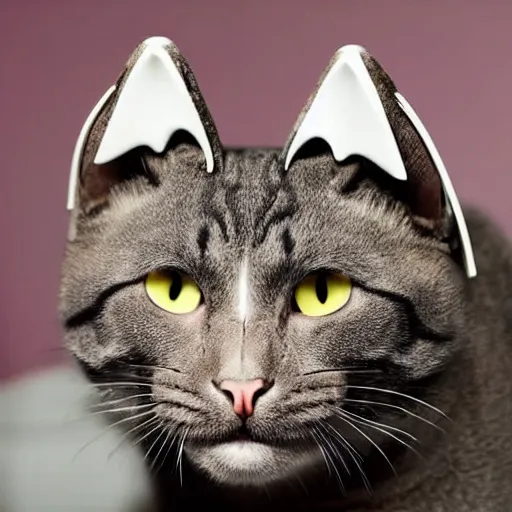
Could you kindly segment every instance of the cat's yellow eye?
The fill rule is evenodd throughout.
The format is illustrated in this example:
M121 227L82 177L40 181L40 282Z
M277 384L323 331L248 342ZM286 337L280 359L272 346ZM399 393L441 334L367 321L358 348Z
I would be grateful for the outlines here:
M145 286L148 295L154 304L168 312L175 314L183 314L190 313L196 310L201 302L201 291L195 282L187 275L177 271L169 273L160 272L156 271L149 274L146 279Z
M352 286L350 279L344 275L331 273L321 273L310 275L303 280L297 287L295 291L295 301L300 312L305 315L314 317L325 316L337 311L347 304L351 294Z

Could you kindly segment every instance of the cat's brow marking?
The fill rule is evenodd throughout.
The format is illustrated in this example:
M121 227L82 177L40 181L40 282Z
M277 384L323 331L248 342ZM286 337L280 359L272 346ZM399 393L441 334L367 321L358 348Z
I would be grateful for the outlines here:
M207 225L203 225L200 230L197 237L197 242L201 253L201 257L203 257L204 258L207 248L210 236L210 234L209 229Z

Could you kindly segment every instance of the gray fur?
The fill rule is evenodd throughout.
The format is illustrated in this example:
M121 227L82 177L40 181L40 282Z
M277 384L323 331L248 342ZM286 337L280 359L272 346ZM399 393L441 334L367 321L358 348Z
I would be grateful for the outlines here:
M76 239L68 244L61 282L60 309L66 345L94 382L141 382L141 386L105 386L103 398L108 401L151 392L159 428L139 443L143 452L168 440L153 469L156 486L164 502L180 503L180 492L187 505L208 495L210 508L234 503L241 510L255 503L268 507L268 497L259 497L265 486L276 506L284 496L288 507L306 503L310 511L330 502L360 511L461 511L504 512L512 510L512 401L511 397L512 347L512 252L508 243L488 219L470 209L466 213L480 275L468 282L455 256L429 218L419 219L417 210L395 193L395 185L370 164L356 159L338 166L323 148L300 156L284 174L280 149L224 150L221 169L209 175L204 171L203 154L193 143L177 138L162 156L141 152L145 165L128 179L117 173L107 188L88 188L88 179L104 180L101 168L90 167L82 179L81 206L75 217ZM262 378L273 384L258 400L247 427L254 439L272 447L259 463L236 469L213 448L233 436L242 425L226 396L214 385L222 380ZM321 268L348 274L354 283L353 295L345 307L328 317L308 318L291 311L292 290L303 277ZM205 303L191 315L176 316L159 309L147 298L143 281L148 272L161 268L179 268L193 277L204 293ZM336 407L416 436L423 460L383 431L357 424L386 453L399 476L393 476L384 458L358 431L332 413ZM250 315L242 322L237 313L237 285L243 260L248 262L250 281ZM175 445L179 450L184 436L183 490L174 489L176 453L171 450L164 462L171 436L177 434ZM446 430L445 435L429 424L387 406L355 407L349 400L376 401L405 409ZM359 464L371 483L373 495L368 494L356 462L333 429L350 441L363 458ZM350 386L377 387L411 396L407 398ZM149 403L146 396L120 402L124 407ZM149 419L149 415L121 424L126 431ZM356 371L306 374L322 369L360 368ZM88 144L96 145L102 131L97 124ZM147 408L116 413L117 421ZM335 464L346 492L344 497L331 463ZM416 400L431 404L449 417L451 421ZM135 440L142 438L149 428L133 431ZM156 457L157 448L148 453L148 467ZM411 445L412 439L388 430ZM307 498L297 479L310 491ZM332 475L327 479L325 456Z

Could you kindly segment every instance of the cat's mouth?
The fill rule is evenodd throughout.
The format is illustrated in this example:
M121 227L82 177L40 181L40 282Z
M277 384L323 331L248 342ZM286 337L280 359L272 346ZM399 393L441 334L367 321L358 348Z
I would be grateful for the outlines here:
M229 441L234 442L254 442L255 440L248 430L244 424Z
M246 425L242 425L240 428L231 434L220 440L216 440L212 443L205 443L206 446L236 444L244 444L248 445L252 444L262 446L266 446L270 448L287 448L297 445L297 439L284 439L277 436L270 438L266 436L262 437L256 432L251 431ZM307 440L302 440L302 444L309 444Z

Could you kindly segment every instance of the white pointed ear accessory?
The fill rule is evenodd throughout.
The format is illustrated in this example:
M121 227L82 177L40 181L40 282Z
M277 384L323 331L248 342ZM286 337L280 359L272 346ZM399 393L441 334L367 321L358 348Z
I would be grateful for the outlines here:
M468 277L471 278L476 276L477 272L475 260L471 242L465 219L456 193L442 159L430 135L412 107L407 101L404 96L397 92L395 94L398 103L415 128L427 149L440 176L445 195L454 215L460 238L461 245L465 269Z
M165 48L172 41L159 37L147 40L143 51L131 70L121 91L94 160L94 164L104 164L138 147L147 146L157 153L161 153L174 133L179 130L184 130L190 133L197 141L204 153L208 172L212 172L214 165L213 153L204 127L192 98L178 68Z
M186 131L196 139L205 156L207 172L212 172L214 168L214 158L212 148L198 111L180 71L167 50L173 42L163 37L152 37L143 42L141 52L119 89L117 100L112 112L94 159L94 163L99 165L110 162L136 148L148 147L158 154L163 152L173 134L180 130ZM76 144L71 165L67 209L72 210L76 204L76 193L83 151L91 128L105 106L116 90L116 86L112 86L93 109L87 119L81 131Z
M112 85L100 99L88 116L81 130L75 146L72 158L69 179L67 205L67 210L70 211L74 209L76 205L76 194L84 147L92 126L114 92L117 86Z
M329 145L336 161L340 162L352 155L362 156L370 160L383 169L396 179L403 180L407 178L406 171L396 141L377 91L368 71L361 57L363 47L350 45L341 48L336 54L331 65L319 87L311 104L304 116L288 150L285 161L285 170L287 170L293 157L304 144L314 138L321 138Z

